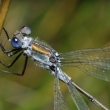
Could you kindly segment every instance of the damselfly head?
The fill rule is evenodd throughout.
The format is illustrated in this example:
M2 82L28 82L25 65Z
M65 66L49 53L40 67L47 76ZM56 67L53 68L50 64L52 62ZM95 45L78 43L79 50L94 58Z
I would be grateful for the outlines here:
M20 48L22 44L22 43L25 44L23 43L24 39L28 39L28 38L31 33L31 29L27 26L22 26L24 27L20 28L20 30L16 32L11 40L11 45L15 48ZM27 43L26 42L26 44L27 44Z
M23 26L20 30L21 34L24 36L29 36L31 33L31 29L27 26Z

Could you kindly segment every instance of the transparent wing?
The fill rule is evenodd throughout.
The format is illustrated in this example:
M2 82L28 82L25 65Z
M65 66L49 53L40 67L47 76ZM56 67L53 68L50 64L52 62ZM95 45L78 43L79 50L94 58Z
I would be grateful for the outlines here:
M59 80L56 76L55 78L54 83L54 110L68 110L67 105L66 107L66 102L65 102L62 94L60 90Z
M106 81L110 81L110 45L109 47L96 49L91 49L79 50L68 53L63 54L61 53L60 55L61 65L75 66L81 69L85 72L90 75L101 79Z
M72 83L72 85L69 84L69 82L71 82L71 79L69 78L69 76L66 75L66 73L63 72L60 68L59 69L58 73L60 75L62 74L62 76L65 82L68 82L67 84L68 88L74 102L75 102L76 106L77 106L78 110L89 110L89 108L88 108L87 104L84 102L83 98L80 96L79 92ZM58 79L57 79L58 80ZM58 81L57 82L58 82Z
M80 95L78 91L75 87L72 86L72 87L68 85L67 85L70 93L71 93L72 98L76 105L78 109L79 110L90 110L87 105L84 101L82 97Z

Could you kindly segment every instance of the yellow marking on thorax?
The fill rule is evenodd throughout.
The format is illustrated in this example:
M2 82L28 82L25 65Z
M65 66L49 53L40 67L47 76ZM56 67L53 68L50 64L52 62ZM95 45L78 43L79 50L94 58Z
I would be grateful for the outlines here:
M50 51L44 48L39 46L40 45L35 44L31 44L33 50L36 51L37 51L44 54L50 55L51 54Z

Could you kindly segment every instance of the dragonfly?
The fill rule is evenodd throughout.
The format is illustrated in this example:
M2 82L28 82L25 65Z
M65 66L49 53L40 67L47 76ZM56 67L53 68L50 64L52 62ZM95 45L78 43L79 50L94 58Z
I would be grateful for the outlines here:
M0 46L3 53L6 54L7 57L11 57L16 55L17 54L18 54L12 62L8 64L6 64L2 61L0 61L0 64L7 68L13 67L15 63L23 54L25 57L24 64L21 73L15 72L10 71L2 69L0 71L1 72L9 74L15 74L13 75L23 76L25 72L27 66L28 58L29 58L33 59L36 64L50 72L55 78L54 83L54 110L68 110L68 108L61 92L60 87L59 80L65 83L67 86L74 102L78 110L91 110L80 95L80 93L87 97L87 98L97 106L103 110L110 110L100 102L94 97L90 94L88 93L75 83L70 76L69 76L60 68L63 66L72 66L77 67L89 75L101 79L105 81L110 81L110 46L104 48L92 49L88 49L78 50L66 53L59 53L47 44L38 39L39 38L34 39L30 36L31 34L31 30L28 26L24 26L21 28L13 34L12 38L9 37L8 33L4 27L3 29L6 35L6 38L12 46L14 48L12 49L6 50L2 43L3 42L0 42Z

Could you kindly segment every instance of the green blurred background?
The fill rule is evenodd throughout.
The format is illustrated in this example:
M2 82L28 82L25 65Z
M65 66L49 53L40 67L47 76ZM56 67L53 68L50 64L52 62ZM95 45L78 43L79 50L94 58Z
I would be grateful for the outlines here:
M110 45L110 2L107 0L93 0L95 1L87 0L31 0L11 0L10 8L9 9L4 26L8 32L11 37L14 32L24 25L28 25L32 30L31 36L34 38L38 37L42 40L46 42L50 45L57 51L60 53L72 51L80 49L89 48L96 48L108 46ZM53 90L54 78L49 72L35 65L31 59L30 59L24 76L22 77L0 73L0 110L54 110L54 105ZM71 76L74 81L88 92L94 96L99 100L105 105L110 108L110 82L105 82L87 75L80 70L76 68L72 67L63 67L62 69L70 76ZM66 102L69 110L77 110L75 105L65 84L60 82L62 92ZM91 103L87 98L83 97L87 104L91 110L101 110L97 106ZM18 65L21 65L20 61Z

